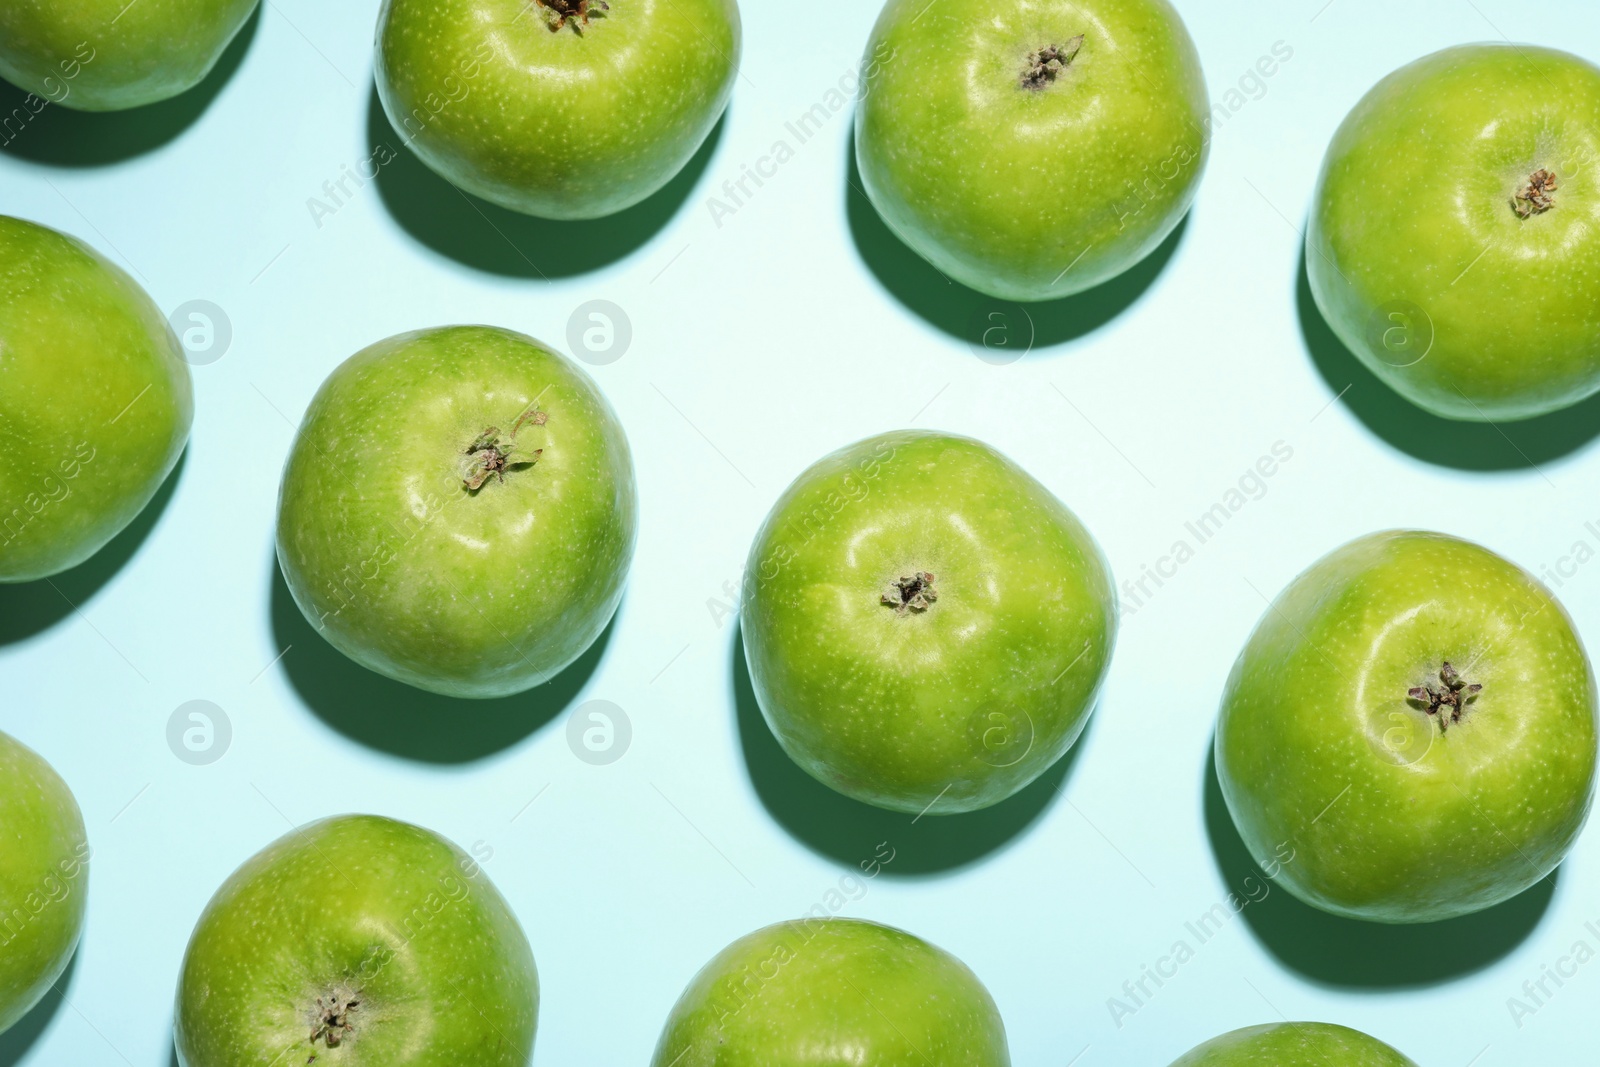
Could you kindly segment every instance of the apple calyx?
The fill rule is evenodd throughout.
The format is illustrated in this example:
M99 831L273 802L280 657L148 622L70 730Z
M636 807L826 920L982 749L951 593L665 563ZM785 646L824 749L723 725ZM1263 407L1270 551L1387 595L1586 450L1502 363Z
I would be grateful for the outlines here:
M910 576L903 576L891 581L885 586L880 598L883 605L894 608L896 616L903 616L910 612L923 613L939 598L934 585L934 574L927 572L918 572Z
M1408 700L1431 715L1437 717L1441 733L1445 732L1449 725L1460 722L1468 704L1475 700L1483 687L1479 684L1468 684L1449 662L1445 660L1439 672L1440 687L1420 686L1409 689L1407 693Z
M311 1027L310 1042L314 1049L320 1041L328 1049L337 1048L356 1031L351 1017L361 1006L361 993L346 983L342 983L325 994L318 996L309 1014ZM318 1057L314 1050L305 1063L312 1064Z
M1030 53L1020 79L1021 87L1034 92L1042 91L1057 80L1060 75L1072 62L1081 50L1085 39L1084 35L1080 34L1068 40L1064 45L1051 44Z
M515 449L517 433L526 425L544 426L548 421L548 413L539 410L535 403L519 415L508 434L503 435L497 427L487 427L462 453L467 457L462 477L463 486L467 491L475 493L492 477L503 483L507 471L525 468L534 464L542 454L543 448L528 452L519 452Z
M546 20L552 33L558 32L571 21L575 32L581 37L583 28L588 27L594 7L605 13L610 10L607 0L537 0L538 6L548 9L554 13L555 18Z
M1512 203L1514 210L1519 217L1526 219L1538 214L1551 210L1555 205L1551 194L1559 188L1559 180L1555 174L1541 167L1530 175L1527 183L1515 192Z

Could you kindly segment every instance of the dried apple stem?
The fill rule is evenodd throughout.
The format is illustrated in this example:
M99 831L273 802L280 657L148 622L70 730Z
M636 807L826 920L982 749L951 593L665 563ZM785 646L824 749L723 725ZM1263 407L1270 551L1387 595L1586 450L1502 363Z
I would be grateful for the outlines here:
M1476 700L1483 687L1479 684L1468 684L1449 662L1444 661L1438 675L1440 685L1436 687L1426 685L1410 688L1407 693L1407 699L1431 716L1436 716L1442 734L1451 725L1460 722L1469 704Z
M1050 44L1029 54L1027 62L1020 79L1021 87L1031 91L1041 91L1054 83L1064 70L1070 65L1081 50L1085 39L1081 33L1067 41L1064 45Z

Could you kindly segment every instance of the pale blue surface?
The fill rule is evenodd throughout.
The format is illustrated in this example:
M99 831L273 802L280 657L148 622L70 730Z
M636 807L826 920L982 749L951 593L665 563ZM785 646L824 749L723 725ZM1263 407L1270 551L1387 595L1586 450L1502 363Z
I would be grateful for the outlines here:
M1295 307L1301 225L1324 145L1348 108L1385 72L1443 45L1511 35L1600 57L1600 12L1588 0L1504 0L1183 3L1217 100L1281 40L1294 54L1221 128L1194 213L1155 282L1101 327L1007 367L987 364L896 296L909 288L962 323L972 298L934 283L846 197L848 112L801 146L786 125L846 81L868 32L872 8L745 0L745 72L711 158L678 209L607 266L559 277L550 243L591 243L491 211L493 226L404 158L317 226L306 201L391 134L372 108L370 48L378 1L274 0L247 32L242 61L199 115L160 145L93 166L51 162L80 140L151 116L85 120L47 113L0 154L0 209L78 234L134 269L165 309L202 298L227 309L235 340L220 362L195 368L198 419L174 495L132 557L94 592L81 574L56 580L82 611L74 615L52 589L0 593L0 725L48 757L77 791L95 848L88 931L62 1005L0 1039L0 1064L167 1066L174 977L193 919L229 871L292 824L351 809L397 816L494 849L486 867L526 924L545 983L536 1064L645 1064L670 1006L695 969L736 936L817 905L885 839L897 858L839 911L901 925L955 952L977 971L1001 1004L1018 1067L1164 1065L1205 1037L1282 1015L1341 1022L1375 1033L1433 1067L1589 1061L1600 964L1585 967L1519 1030L1505 1002L1580 939L1600 947L1600 838L1583 837L1549 901L1452 932L1335 929L1273 896L1202 945L1185 927L1239 885L1218 867L1202 807L1214 706L1230 664L1269 596L1323 551L1377 527L1430 524L1483 542L1532 568L1555 564L1579 539L1600 546L1599 451L1590 443L1560 455L1527 427L1442 429L1407 414L1340 356L1325 377L1309 356ZM569 315L589 299L614 300L633 320L632 349L593 373L623 417L638 463L644 519L631 586L600 664L575 700L613 700L632 718L633 747L610 767L575 759L561 715L466 763L437 764L390 752L418 741L347 735L311 708L388 704L397 691L344 671L316 680L330 654L293 624L274 633L272 530L278 474L297 419L327 371L363 345L406 329L474 320L522 329L564 348ZM1108 688L1058 796L1036 793L1000 808L978 826L862 814L817 789L765 804L798 780L758 734L754 779L734 711L732 620L719 610L761 517L787 482L827 449L908 424L970 433L1001 447L1061 495L1096 533L1120 578L1136 578L1280 439L1294 457L1124 625ZM191 699L215 701L232 718L232 749L210 767L180 763L164 739L168 716ZM1119 1030L1105 1002L1182 938L1197 953ZM706 200L784 138L796 152L737 213L715 220ZM1592 646L1600 644L1600 567L1583 567L1559 591ZM1440 955L1487 957L1479 970L1394 991L1381 987ZM465 265L414 235L433 225L511 274ZM1509 457L1506 470L1462 471L1417 457L1465 451ZM998 835L982 860L936 870L967 835ZM492 708L450 712L451 732L469 740ZM1565 421L1581 442L1597 423L1592 405ZM40 629L24 599L65 615ZM552 276L541 280L505 242L509 237ZM1365 963L1330 959L1365 938Z

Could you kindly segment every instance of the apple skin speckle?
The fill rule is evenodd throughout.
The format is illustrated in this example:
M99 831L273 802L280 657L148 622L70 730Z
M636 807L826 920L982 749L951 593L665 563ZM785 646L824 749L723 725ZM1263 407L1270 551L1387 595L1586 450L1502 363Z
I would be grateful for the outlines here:
M926 1067L931 1064L971 1067L1009 1067L1010 1060L1003 1023L993 999L973 972L952 955L906 932L866 921L827 916L780 923L745 936L722 951L695 976L671 1012L657 1046L651 1067L799 1067L824 1064L870 1064L874 1067Z
M607 11L592 4L587 25L576 19L553 31L558 14L535 0L386 0L380 16L376 52L377 88L385 110L397 132L427 165L462 189L508 209L549 219L590 219L617 213L656 192L684 167L715 126L731 96L741 48L741 22L735 0L614 0Z
M1572 54L1534 46L1494 43L1451 47L1408 64L1378 82L1345 118L1326 151L1307 231L1305 265L1311 292L1329 326L1371 372L1412 403L1444 418L1475 421L1522 420L1568 407L1600 389L1600 306L1600 190L1589 176L1600 153L1600 69ZM1518 197L1541 170L1555 176L1550 209L1534 213Z
M1088 721L1112 657L1117 619L1110 569L1089 532L1060 500L1016 464L981 442L949 434L905 430L869 438L824 457L801 475L777 501L754 541L746 566L741 631L755 696L779 743L804 770L841 793L890 810L933 815L976 810L1005 800L1039 776L1072 746ZM884 602L897 581L930 574L938 595L911 611Z
M1518 894L1549 874L1571 848L1589 813L1597 770L1596 682L1583 646L1565 610L1534 577L1485 548L1444 534L1390 530L1360 538L1324 557L1291 583L1264 614L1233 668L1223 698L1214 747L1219 783L1240 835L1259 864L1289 855L1275 879L1301 899L1334 914L1389 923L1431 922L1483 910ZM1445 661L1482 689L1448 730L1406 694L1411 688L1435 683Z
M193 387L180 345L164 315L135 280L84 242L31 222L0 216L0 441L0 582L22 582L48 577L80 564L102 548L146 507L180 459L193 421Z
M1386 1044L1361 1032L1333 1024L1300 1022L1289 1022L1248 1027L1228 1033L1204 1043L1178 1059L1170 1067L1298 1067L1303 1064L1321 1067L1417 1067L1413 1061Z
M286 465L280 494L277 545L284 581L307 620L338 649L368 668L429 691L457 697L492 698L518 693L543 683L580 656L601 634L621 600L637 534L637 491L627 438L605 397L575 364L527 336L500 329L474 326L433 329L395 336L357 353L333 372L312 400ZM463 485L471 446L490 428L506 431L535 404L544 421L531 417L516 435L517 453L530 461L471 491Z
M533 1048L540 989L532 951L512 911L478 863L453 844L431 831L382 817L346 814L293 830L248 860L220 887L198 920L183 961L175 1012L175 1044L182 1067L236 1067L274 1062L293 1067L311 1063L344 1067L526 1067ZM334 1047L322 1036L312 1043L319 996L352 1007Z
M1168 0L1034 0L1022 4L980 0L887 0L867 43L855 129L857 157L865 192L892 231L945 275L982 293L1008 301L1041 301L1082 292L1127 270L1151 253L1177 227L1197 192L1210 149L1210 107L1198 50ZM1031 86L1025 76L1044 51L1070 60L1044 84Z
M202 82L259 5L256 0L35 0L0 4L0 77L56 105L84 111L118 111L144 106L180 95Z
M80 809L69 787L43 758L6 734L0 733L0 920L0 1032L12 1026L43 998L69 964L83 931L87 904L90 850Z

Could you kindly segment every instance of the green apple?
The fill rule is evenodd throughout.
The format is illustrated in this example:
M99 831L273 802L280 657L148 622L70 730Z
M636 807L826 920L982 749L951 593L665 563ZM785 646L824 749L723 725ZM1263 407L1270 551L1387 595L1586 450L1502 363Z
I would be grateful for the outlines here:
M277 547L285 582L306 618L337 648L366 667L420 688L451 696L485 698L510 695L541 684L579 657L605 629L621 598L636 536L637 498L631 456L618 418L593 383L575 364L531 338L502 329L467 325L402 334L366 348L335 369L312 400L287 462L280 493Z
M906 932L869 922L832 917L805 919L773 925L745 936L722 951L696 975L674 1006L657 1046L652 1067L826 1067L865 1063L876 1067L926 1067L930 1064L966 1067L1008 1067L1010 1062L1003 1022L990 995L972 971L952 955Z
M1486 549L1443 534L1392 530L1362 537L1329 554L1295 579L1273 603L1253 632L1227 680L1215 741L1216 767L1224 798L1246 847L1296 897L1336 915L1393 923L1436 921L1477 911L1508 899L1544 878L1563 858L1580 832L1590 808L1596 772L1596 683L1582 644L1562 606L1531 575Z
M831 453L804 472L777 501L756 538L747 561L741 615L744 646L757 702L782 747L804 770L841 793L890 810L942 814L982 809L1016 793L1057 761L1080 735L1098 695L1112 654L1117 618L1111 573L1093 538L1067 507L1017 465L979 441L941 433L902 431L871 438Z
M0 215L0 582L20 582L51 576L85 561L132 521L155 494L183 451L193 417L192 385L180 345L160 310L130 277L81 241L36 224Z
M1038 301L1078 293L1123 272L1151 253L1176 226L1194 198L1209 150L1209 104L1197 50L1168 0L1037 0L1010 4L983 0L887 0L868 42L856 122L856 152L866 193L894 234L950 278L1005 301Z
M412 825L376 816L348 815L323 820L292 831L247 860L216 892L196 924L183 961L175 1008L175 1043L181 1067L249 1067L321 1063L354 1067L526 1067L534 1044L539 994L534 956L514 913L475 860L442 836Z
M389 119L422 161L458 187L514 211L555 219L584 219L610 215L647 198L679 172L709 135L728 103L738 66L742 28L734 0L451 0L385 0L379 18L376 63L377 88Z
M1412 63L1378 82L1340 125L1324 160L1305 246L1310 290L1333 331L1374 374L1416 405L1442 417L1483 421L1522 419L1567 407L1600 389L1600 244L1592 236L1600 221L1600 193L1590 176L1600 167L1600 69L1567 53L1524 45L1480 44L1448 48Z
M66 107L90 111L111 111L133 108L171 98L193 88L206 77L258 4L253 0L0 0L0 76L38 97Z
M1386 1044L1361 1032L1333 1024L1296 1022L1255 1026L1234 1031L1202 1044L1178 1059L1171 1067L1416 1067L1414 1062Z
M84 926L90 851L80 810L69 788L44 759L6 734L0 733L0 895L0 1032L11 1027L39 1001L63 973L79 941Z

